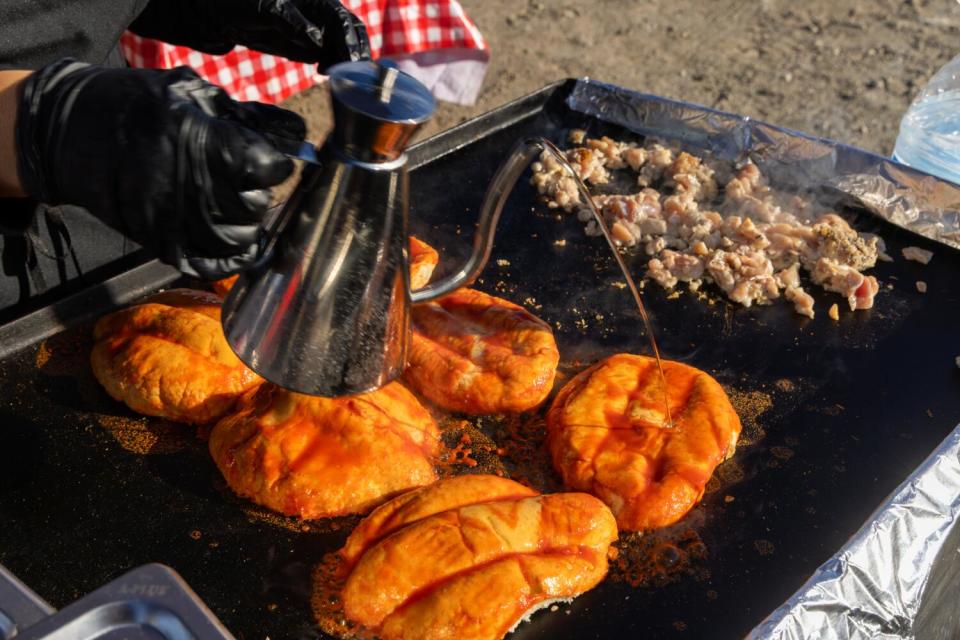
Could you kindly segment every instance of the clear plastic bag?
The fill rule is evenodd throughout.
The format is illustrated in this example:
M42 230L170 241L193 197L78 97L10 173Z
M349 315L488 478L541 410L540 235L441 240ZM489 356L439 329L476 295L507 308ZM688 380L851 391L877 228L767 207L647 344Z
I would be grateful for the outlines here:
M957 56L937 72L914 100L901 121L900 128L893 155L895 160L953 182L960 185L960 56Z

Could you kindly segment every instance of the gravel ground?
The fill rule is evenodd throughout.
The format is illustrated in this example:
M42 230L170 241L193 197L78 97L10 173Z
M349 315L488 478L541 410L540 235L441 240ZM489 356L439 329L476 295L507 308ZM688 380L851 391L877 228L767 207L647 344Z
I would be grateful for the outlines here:
M477 105L466 107L444 104L420 136L436 133L561 78L587 76L650 93L702 104L839 140L883 154L891 153L902 113L932 73L960 51L960 3L953 0L728 0L460 0L489 42L493 58ZM321 87L292 98L286 105L306 115L313 136L320 136L329 125L327 95Z

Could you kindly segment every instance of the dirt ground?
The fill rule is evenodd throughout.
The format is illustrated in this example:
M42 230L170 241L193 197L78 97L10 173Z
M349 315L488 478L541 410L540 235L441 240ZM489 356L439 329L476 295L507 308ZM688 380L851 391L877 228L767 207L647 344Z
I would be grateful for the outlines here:
M891 153L902 113L930 75L960 51L960 3L953 0L604 0L460 0L491 45L492 60L478 104L468 107L443 104L420 137L438 132L561 78L586 76L646 92L702 104L838 140L884 154ZM305 114L314 133L328 126L325 90L316 89L292 99L287 105Z

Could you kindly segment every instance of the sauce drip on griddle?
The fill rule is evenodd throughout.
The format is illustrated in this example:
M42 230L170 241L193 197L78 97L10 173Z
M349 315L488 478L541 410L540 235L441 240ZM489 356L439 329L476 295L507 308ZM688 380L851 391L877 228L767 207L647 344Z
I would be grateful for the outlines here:
M603 217L593 201L591 194L579 176L566 159L563 153L552 143L545 139L537 139L546 151L552 154L558 162L574 180L578 188L580 196L592 213L600 228L620 268L639 311L655 358L657 363L663 396L666 421L665 427L669 428L673 426L672 417L669 405L666 381L658 348L655 338L651 321L643 303L638 289Z

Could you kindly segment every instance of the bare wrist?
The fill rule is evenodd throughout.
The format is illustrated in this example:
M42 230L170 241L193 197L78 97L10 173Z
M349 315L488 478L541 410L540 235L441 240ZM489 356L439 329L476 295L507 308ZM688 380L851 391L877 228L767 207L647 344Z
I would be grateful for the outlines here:
M26 195L21 184L18 173L15 129L20 93L23 82L32 72L27 70L12 70L8 71L0 71L0 197L22 197Z

